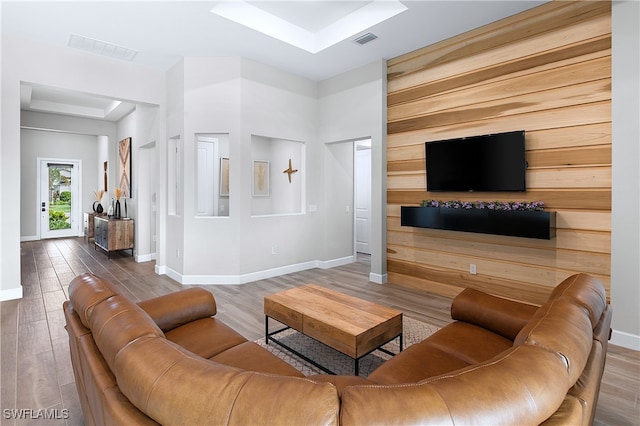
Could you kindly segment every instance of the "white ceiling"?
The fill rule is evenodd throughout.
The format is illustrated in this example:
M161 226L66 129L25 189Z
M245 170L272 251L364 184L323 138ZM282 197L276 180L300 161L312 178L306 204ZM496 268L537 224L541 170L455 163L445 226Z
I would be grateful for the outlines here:
M370 26L343 40L314 54L210 12L220 1L93 1L59 2L7 1L1 0L2 32L66 48L72 33L138 51L131 62L159 70L167 70L184 56L241 56L314 80L320 81L380 59L389 59L536 6L545 2L531 0L503 1L439 1L399 0L408 9L380 23ZM292 0L286 1L263 1L246 2L311 34L320 34L337 21L370 7L379 0L339 1ZM85 94L72 94L52 88L36 86L23 89L23 108L112 120L119 119L126 104L111 111L114 106L112 99L96 99ZM363 46L352 40L368 32L374 33L379 38Z
M21 109L26 110L82 117L116 122L124 117L136 108L134 104L113 99L52 87L30 83L28 84L22 83L21 88Z

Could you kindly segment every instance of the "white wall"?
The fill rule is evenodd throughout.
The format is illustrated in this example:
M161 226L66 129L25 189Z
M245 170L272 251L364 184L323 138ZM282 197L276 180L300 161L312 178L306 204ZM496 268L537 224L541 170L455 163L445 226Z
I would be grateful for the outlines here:
M170 273L172 277L181 275L183 271L182 256L178 255L184 252L184 224L182 214L176 214L175 205L185 203L181 193L175 189L175 174L172 168L177 152L170 152L173 144L182 146L184 142L185 96L185 64L183 59L171 68L167 73L166 101L167 121L166 137L160 139L156 149L160 158L158 166L160 178L160 194L167 194L166 202L159 204L159 227L161 234L157 237L160 239L158 247L156 273ZM184 173L181 169L179 179L180 183L184 182Z
M242 59L242 81L241 144L250 149L251 135L259 135L275 139L304 142L305 161L296 167L300 170L298 178L305 176L303 191L306 203L317 203L321 193L321 153L316 134L317 112L317 83L248 60ZM243 234L241 243L245 253L241 260L240 270L243 275L272 270L287 272L289 267L304 269L314 264L319 258L320 247L315 242L320 240L322 230L319 214L306 213L299 215L281 215L262 217L245 217L242 221ZM276 187L275 180L284 185L288 181L286 175L281 172L288 166L288 156L273 161L271 172L272 187ZM246 172L244 180L243 203L249 207L251 200L251 163L249 156L242 160L242 166ZM240 210L249 213L250 209Z
M182 94L172 89L168 107L172 111L170 123L176 123L167 135L181 134L183 141L183 214L179 217L167 215L167 221L176 225L168 227L167 231L173 241L183 241L180 257L172 248L167 252L167 273L185 283L231 283L248 281L263 273L273 274L280 268L315 262L318 258L318 246L308 243L320 237L317 215L251 217L251 170L252 164L251 135L263 135L269 138L304 142L306 154L320 152L314 147L317 113L316 83L241 58L185 58L182 64L172 70L170 79L185 88ZM195 135L224 133L229 135L230 180L229 217L197 217L195 213ZM310 182L304 181L304 195L318 194L319 175ZM300 169L297 177L321 170L318 165L305 163L296 167ZM282 172L288 162L288 155L281 170L276 163L272 169L272 179L288 179ZM184 106L183 117L178 117L181 98ZM319 155L314 155L312 163L319 163ZM303 204L300 194L294 203ZM275 245L277 254L271 254ZM299 156L291 160L303 160Z
M138 261L145 261L158 258L160 246L165 252L164 232L161 232L161 215L166 209L166 175L160 173L160 165L165 164L159 148L166 140L166 128L165 121L166 109L164 104L159 106L142 104L137 104L135 112L135 132L133 137L132 154L134 161L132 167L133 193L134 203L132 213L136 215L135 233L136 249L136 257Z
M237 203L240 198L240 167L241 147L239 143L240 95L240 58L185 58L180 68L172 71L172 78L177 87L183 87L182 94L173 88L170 107L175 110L175 130L170 131L169 136L180 134L183 146L182 199L182 213L178 216L167 216L168 223L175 224L167 228L171 241L168 245L167 259L168 271L171 276L183 282L210 282L212 276L233 276L238 274L240 251L238 240L240 210ZM229 134L230 181L229 216L201 217L196 216L196 134ZM178 117L181 101L182 105L182 117ZM177 241L181 246L171 245Z
M614 331L611 343L640 350L640 228L639 224L640 198L640 103L639 99L640 89L640 3L633 1L615 1L612 6L612 141L612 221L611 302L613 309L612 327Z
M300 141L291 141L264 137L252 134L251 141L251 160L268 161L270 166L270 172L269 179L270 183L268 196L252 196L251 211L251 216L281 214L300 214L304 212L304 187L306 171L306 165L304 159L305 143ZM292 168L299 171L292 174L291 183L283 171L288 168L288 160L291 159Z
M1 58L2 68L1 96L0 167L2 178L0 185L0 292L0 300L4 300L21 297L22 291L20 280L20 226L20 210L9 206L20 205L21 196L20 191L20 82L28 82L112 97L119 99L148 104L161 104L164 100L164 74L151 71L135 64L97 56L72 49L54 47L3 34ZM159 125L164 128L164 118Z
M322 82L319 86L319 140L323 143L362 139L370 137L372 141L372 210L371 267L370 280L380 283L386 282L386 61L381 60Z

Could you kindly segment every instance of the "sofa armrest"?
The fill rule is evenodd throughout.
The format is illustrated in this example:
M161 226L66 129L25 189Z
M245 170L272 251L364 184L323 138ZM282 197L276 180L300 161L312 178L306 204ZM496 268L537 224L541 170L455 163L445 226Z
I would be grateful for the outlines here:
M538 306L528 304L510 300L487 294L480 291L469 288L460 293L454 300L451 307L451 313L452 319L477 325L481 327L492 331L510 340L514 340L518 333L529 321L537 310Z
M147 300L137 303L155 322L162 331L166 332L187 323L200 319L210 317L216 315L217 311L215 299L211 293L201 288L192 288L188 289Z

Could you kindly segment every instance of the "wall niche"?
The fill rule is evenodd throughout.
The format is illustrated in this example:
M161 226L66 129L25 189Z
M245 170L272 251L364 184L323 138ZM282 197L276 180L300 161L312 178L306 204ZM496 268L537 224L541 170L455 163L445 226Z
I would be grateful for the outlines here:
M251 216L298 214L304 213L304 184L305 178L304 162L305 146L304 142L255 135L251 135Z

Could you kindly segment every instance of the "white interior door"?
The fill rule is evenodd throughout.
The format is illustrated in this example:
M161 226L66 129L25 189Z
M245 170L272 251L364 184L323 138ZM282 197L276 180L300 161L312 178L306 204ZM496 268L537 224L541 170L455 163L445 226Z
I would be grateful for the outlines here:
M355 227L356 251L362 253L371 254L370 244L371 232L371 153L370 140L356 142L356 190Z
M38 192L40 196L38 205L40 216L40 238L52 238L78 236L81 222L80 212L81 200L80 192L81 184L81 162L77 160L45 159L39 159L39 170L40 174L39 183L40 188Z
M218 187L219 189L218 175L216 172L216 161L218 157L218 139L213 137L208 137L200 135L197 138L197 188L196 215L201 216L213 216L217 214L218 210Z

